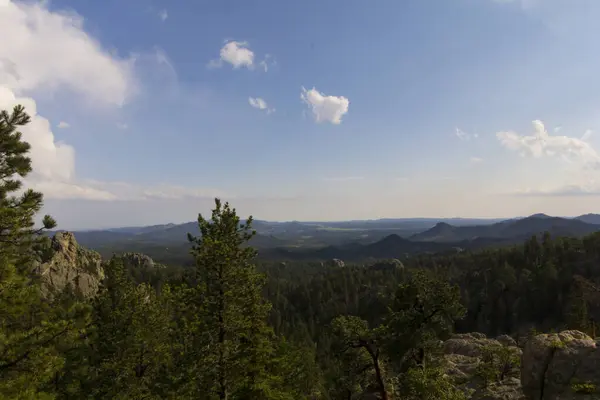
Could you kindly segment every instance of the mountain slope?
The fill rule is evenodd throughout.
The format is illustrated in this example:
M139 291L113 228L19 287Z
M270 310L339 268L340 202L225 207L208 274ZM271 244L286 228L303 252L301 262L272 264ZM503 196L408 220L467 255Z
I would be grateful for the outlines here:
M574 218L574 219L590 224L595 224L600 225L600 216L599 214L595 214L589 213L590 214L585 214Z
M533 216L515 220L508 220L490 225L478 226L468 226L458 227L440 223L428 230L409 237L414 241L446 242L471 241L479 238L502 239L520 239L525 238L545 232L549 232L553 236L572 236L576 237L595 232L600 230L600 225L587 223L578 219L573 219L548 216L544 214L534 214Z

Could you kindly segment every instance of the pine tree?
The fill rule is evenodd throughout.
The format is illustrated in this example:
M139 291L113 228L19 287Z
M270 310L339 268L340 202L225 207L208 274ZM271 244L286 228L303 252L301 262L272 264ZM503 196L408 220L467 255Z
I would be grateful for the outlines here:
M31 189L25 190L19 197L14 194L22 190L23 182L19 178L24 178L32 171L31 160L27 155L30 149L30 145L22 140L22 133L17 130L20 126L25 126L30 122L30 118L22 106L15 106L11 114L5 110L0 112L0 257L10 264L15 264L20 270L29 267L26 261L31 261L35 253L33 252L43 239L39 234L44 229L53 229L56 225L55 221L49 216L43 217L43 229L34 229L34 218L43 206L43 195Z
M465 310L460 301L461 299L459 288L425 271L415 271L409 282L398 287L387 316L383 329L386 345L386 352L397 369L401 372L412 366L423 366L427 358L427 354L432 343L438 340L446 340L453 329L454 322L464 317Z
M355 316L339 316L332 321L332 329L338 340L336 353L341 360L345 370L339 385L344 388L348 396L352 396L357 391L363 391L370 386L374 387L382 400L390 399L383 366L381 348L381 338L377 329L373 330L369 329L367 322Z
M73 321L57 318L57 314L50 312L49 303L42 298L39 284L32 276L32 271L40 259L45 240L40 234L43 228L53 228L56 222L49 216L44 217L42 229L34 229L34 217L42 207L43 195L32 190L22 190L22 180L32 171L30 159L27 155L30 149L30 145L22 140L22 134L16 129L30 122L30 118L21 106L15 106L12 112L0 111L0 398L44 399L54 397L47 386L63 365L63 358L55 346L59 339L63 340L76 328Z
M146 284L137 285L129 279L122 261L114 257L105 268L106 277L93 304L92 323L86 352L89 356L86 368L82 368L86 375L80 379L89 382L80 389L85 394L92 394L97 398L132 399L136 398L155 399L167 398L169 390L163 384L163 374L170 365L171 354L168 342L169 316L162 301L151 287Z
M255 233L251 228L252 216L242 225L234 209L217 199L210 221L199 215L198 220L201 236L188 235L193 246L192 253L196 261L196 286L186 289L180 297L189 311L188 315L181 318L188 332L188 338L184 338L187 362L181 364L194 375L186 382L195 382L190 390L207 398L230 399L264 399L273 397L278 383L273 370L274 349L271 329L266 323L270 306L261 296L265 280L252 263L257 251L246 245Z

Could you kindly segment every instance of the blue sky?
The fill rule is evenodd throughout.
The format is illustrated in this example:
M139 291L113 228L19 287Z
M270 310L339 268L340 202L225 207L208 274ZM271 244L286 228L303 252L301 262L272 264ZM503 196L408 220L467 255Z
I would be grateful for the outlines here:
M26 182L46 194L46 211L56 216L61 227L70 229L188 221L209 210L215 195L230 201L241 213L272 220L328 220L423 216L507 217L542 212L560 216L599 211L595 205L600 189L598 142L600 92L598 43L600 3L592 0L532 0L288 1L259 1L59 0L42 3L0 0L0 36L16 39L0 45L0 108L21 102L34 112L34 124L24 129L24 137L31 143L35 172Z

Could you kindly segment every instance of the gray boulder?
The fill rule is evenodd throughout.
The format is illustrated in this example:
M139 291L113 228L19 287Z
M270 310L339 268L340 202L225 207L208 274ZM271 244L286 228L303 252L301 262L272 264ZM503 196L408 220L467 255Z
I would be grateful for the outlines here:
M470 399L479 400L523 400L524 397L519 376L520 371L518 365L511 365L502 380L497 382L491 382L486 385L478 373L479 368L484 360L485 355L489 348L504 349L518 359L521 355L521 351L509 337L502 336L496 339L487 338L484 334L475 332L464 334L455 334L443 344L444 355L447 365L447 374L468 394Z
M600 341L595 340L581 332L572 330L558 333L537 335L526 342L523 354L521 370L521 380L524 392L528 399L543 400L570 400L579 399L583 400L600 399Z

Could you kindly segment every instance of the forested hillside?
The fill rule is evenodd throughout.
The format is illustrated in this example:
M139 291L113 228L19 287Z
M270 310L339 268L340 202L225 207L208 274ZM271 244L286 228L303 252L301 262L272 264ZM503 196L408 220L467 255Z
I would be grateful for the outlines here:
M43 219L43 229L35 229L33 221L42 206L42 194L22 187L31 169L28 144L23 142L17 129L30 121L23 108L0 113L0 399L408 399L525 398L529 399L598 398L592 367L581 368L569 376L562 390L543 382L558 381L549 373L554 353L562 355L565 366L574 354L572 343L586 349L585 358L596 360L594 338L600 316L600 233L581 238L532 237L518 246L483 251L420 255L405 260L383 259L367 263L291 261L257 262L257 250L247 245L255 234L252 217L241 220L232 206L217 199L211 216L198 216L198 235L188 235L190 266L162 265L138 254L117 255L103 261L98 254L80 247L71 234L59 234L52 239L40 233L57 225L50 216ZM468 373L451 373L467 365L463 343L479 352ZM566 329L581 331L560 336L536 335ZM523 387L511 385L519 374ZM503 339L485 341L482 334ZM552 348L550 359L540 351Z

